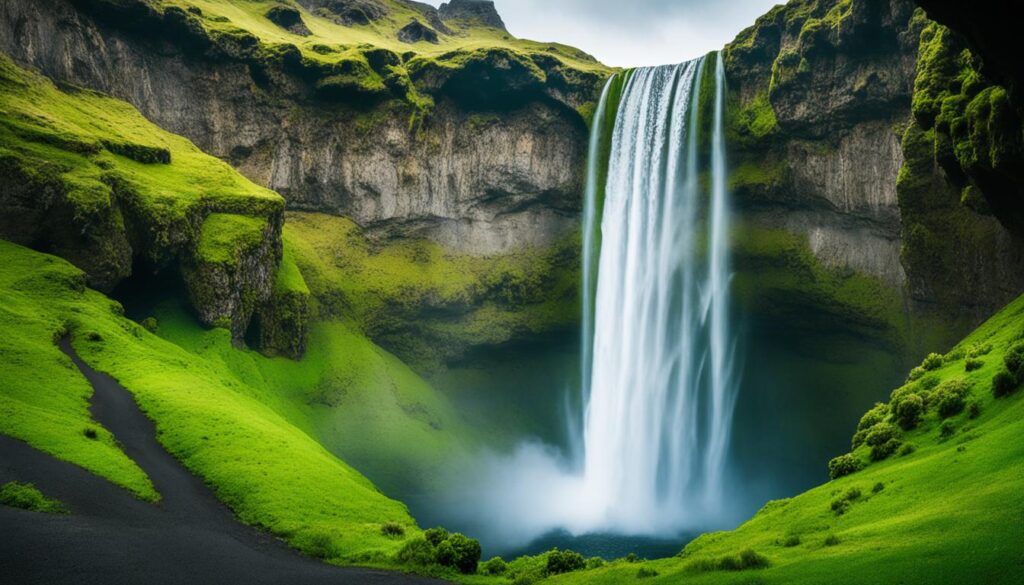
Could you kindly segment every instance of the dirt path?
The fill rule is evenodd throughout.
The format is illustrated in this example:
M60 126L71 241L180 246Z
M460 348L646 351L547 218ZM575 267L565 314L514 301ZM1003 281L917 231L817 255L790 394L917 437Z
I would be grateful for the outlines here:
M95 388L91 408L94 418L114 434L128 453L149 476L164 500L158 505L141 502L121 488L78 467L53 458L17 440L0 435L0 483L14 480L34 482L43 492L68 504L72 515L37 514L0 506L0 580L5 583L202 584L423 584L440 582L398 573L366 569L334 567L296 554L275 538L240 523L200 480L191 474L157 442L153 423L138 409L131 394L108 376L94 371L76 355L66 339L60 346Z

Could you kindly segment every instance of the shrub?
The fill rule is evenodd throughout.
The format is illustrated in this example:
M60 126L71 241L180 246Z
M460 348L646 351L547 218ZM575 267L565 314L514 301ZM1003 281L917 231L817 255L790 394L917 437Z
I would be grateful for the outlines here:
M586 565L586 569L590 570L595 569L602 567L606 564L604 559L600 557L592 557L587 560Z
M952 422L947 420L942 423L939 430L940 438L944 440L952 437L955 433L956 429Z
M899 402L896 412L896 420L902 429L909 430L916 427L924 411L924 401L918 394L911 394Z
M937 391L936 398L936 403L939 414L942 418L947 418L953 416L962 412L966 404L966 397L969 391L969 385L963 380L958 378L950 380L941 385Z
M381 533L385 536L395 538L404 537L405 533L405 527L396 522L387 522L381 526Z
M975 358L986 355L991 352L993 346L989 343L990 344L974 344L968 348L967 354L969 358Z
M944 363L950 363L964 358L966 354L965 350L961 348L950 351L944 357Z
M66 513L67 509L61 502L48 498L31 483L23 483L12 481L0 486L0 504L33 512L48 513Z
M899 437L899 431L897 427L889 423L880 423L873 426L868 432L865 438L866 444L872 447L880 446L890 441Z
M147 317L141 321L140 325L148 331L152 333L156 333L159 327L158 320L154 317Z
M885 489L885 485L881 482L877 482L873 487L871 492L876 494L879 493Z
M1019 380L1024 364L1024 342L1018 341L1011 346L1004 355L1004 363L1009 371L1015 375Z
M562 551L554 549L548 553L547 562L547 574L554 575L571 572L583 569L587 565L581 554L568 550Z
M901 446L898 452L898 456L906 456L911 454L916 451L916 447L910 443L906 443Z
M908 382L912 382L917 380L924 376L926 372L925 368L919 367L914 367L910 372L908 376Z
M447 544L454 552L453 560L450 566L455 566L462 574L471 574L476 573L482 551L479 541L467 537L458 533L452 535L438 547L439 552L443 546Z
M923 361L920 367L927 371L933 371L940 368L943 364L943 356L936 353L930 353Z
M456 553L451 543L447 539L438 544L434 549L434 562L440 565L448 567L454 567L456 562Z
M902 444L901 439L892 439L880 445L873 446L871 450L871 459L874 461L881 461L887 458L898 450Z
M919 383L920 387L925 391L934 389L935 387L939 385L940 379L938 376L930 376L922 379Z
M968 358L965 362L965 371L970 372L980 369L984 366L983 360L975 358Z
M856 487L851 487L844 496L845 500L852 501L859 499L861 497L862 493L860 489Z
M654 577L658 576L660 574L652 568L646 567L641 567L638 571L636 577L640 579Z
M435 553L434 546L429 543L425 538L417 538L407 542L397 553L396 557L400 564L419 566L426 566L432 564L435 560Z
M918 395L916 388L912 385L906 385L891 391L889 409L895 416L897 414L902 402L911 396ZM869 430L883 421L880 421L866 430Z
M634 563L639 562L639 558L636 554L631 552L624 557L624 560L629 563Z
M861 461L852 454L846 454L832 459L828 465L830 479L837 479L851 474L861 469Z
M801 544L801 538L797 535L790 535L783 541L782 546L788 548L797 546Z
M968 415L970 419L975 419L979 417L982 411L981 404L977 401L972 401L968 407Z
M424 533L425 540L433 546L437 546L449 537L449 533L444 527L437 527L426 530Z
M1005 397L1012 393L1017 389L1018 383L1017 377L1009 371L1005 369L997 373L994 377L992 383L992 392L994 397L999 398Z
M876 403L873 407L862 416L857 427L858 430L866 430L875 425L884 421L889 414L889 407L883 403Z
M823 544L827 547L835 546L839 544L840 542L839 538L833 534L829 534L825 539Z
M843 514L849 509L850 505L849 501L840 497L839 499L833 500L830 505L831 510L838 516Z
M84 436L89 439L95 440L98 436L97 432L94 428L86 428L83 432Z
M494 557L483 564L482 569L483 573L493 576L503 575L508 571L508 564L500 557Z

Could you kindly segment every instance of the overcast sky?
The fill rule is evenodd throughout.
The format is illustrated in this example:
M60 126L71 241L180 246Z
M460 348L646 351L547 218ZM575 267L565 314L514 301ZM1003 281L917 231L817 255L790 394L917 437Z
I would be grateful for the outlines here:
M608 65L619 66L652 65L681 62L720 48L781 0L495 0L497 8L511 33L519 37L545 42L557 41L583 49ZM436 6L442 0L427 0Z

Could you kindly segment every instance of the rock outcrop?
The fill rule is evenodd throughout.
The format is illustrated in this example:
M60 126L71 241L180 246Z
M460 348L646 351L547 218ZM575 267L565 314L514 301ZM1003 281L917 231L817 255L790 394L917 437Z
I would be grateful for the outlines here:
M724 50L731 94L734 195L745 216L757 225L803 235L816 259L830 270L864 275L903 295L914 313L967 314L973 323L995 312L1023 289L1021 245L996 219L960 202L957 196L951 205L945 195L930 198L930 218L925 222L907 194L910 169L920 170L919 149L908 143L907 126L914 123L911 105L920 90L920 42L928 22L910 0L798 0L772 10ZM928 157L928 191L945 194L956 180ZM924 239L942 242L941 250L921 244ZM949 211L942 221L933 215L938 208ZM945 258L940 271L935 269L937 257Z
M444 20L459 20L473 22L489 27L505 30L505 25L496 9L492 0L452 0L439 6L438 12Z
M600 87L600 74L568 71L555 57L522 55L505 49L454 52L435 59L417 57L405 64L412 82L394 78L397 88L415 84L418 90L388 90L391 72L402 60L388 50L367 50L365 60L341 61L334 72L308 70L292 47L260 48L252 37L203 36L202 16L170 8L158 13L139 0L111 4L106 0L36 2L12 0L0 7L0 50L57 80L93 88L128 101L161 126L191 139L205 151L228 160L250 178L283 194L291 208L348 215L375 234L428 237L465 253L495 254L526 246L545 246L574 229L579 210L587 135L583 119L575 110L593 101ZM427 118L407 91L429 96L434 104ZM355 7L359 2L321 2L324 8ZM485 91L468 91L475 82Z
M398 30L398 39L403 42L413 44L423 41L435 44L439 43L437 32L415 19L413 19L405 26Z

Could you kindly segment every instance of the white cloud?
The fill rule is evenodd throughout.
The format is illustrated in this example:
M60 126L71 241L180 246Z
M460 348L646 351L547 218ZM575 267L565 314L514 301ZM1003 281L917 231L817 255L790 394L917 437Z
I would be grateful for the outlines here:
M606 64L617 66L639 66L681 62L720 48L733 39L735 35L776 4L777 0L496 0L496 6L510 31L518 37L547 42L556 41L577 47L593 55ZM432 0L432 4L439 5L441 0Z

